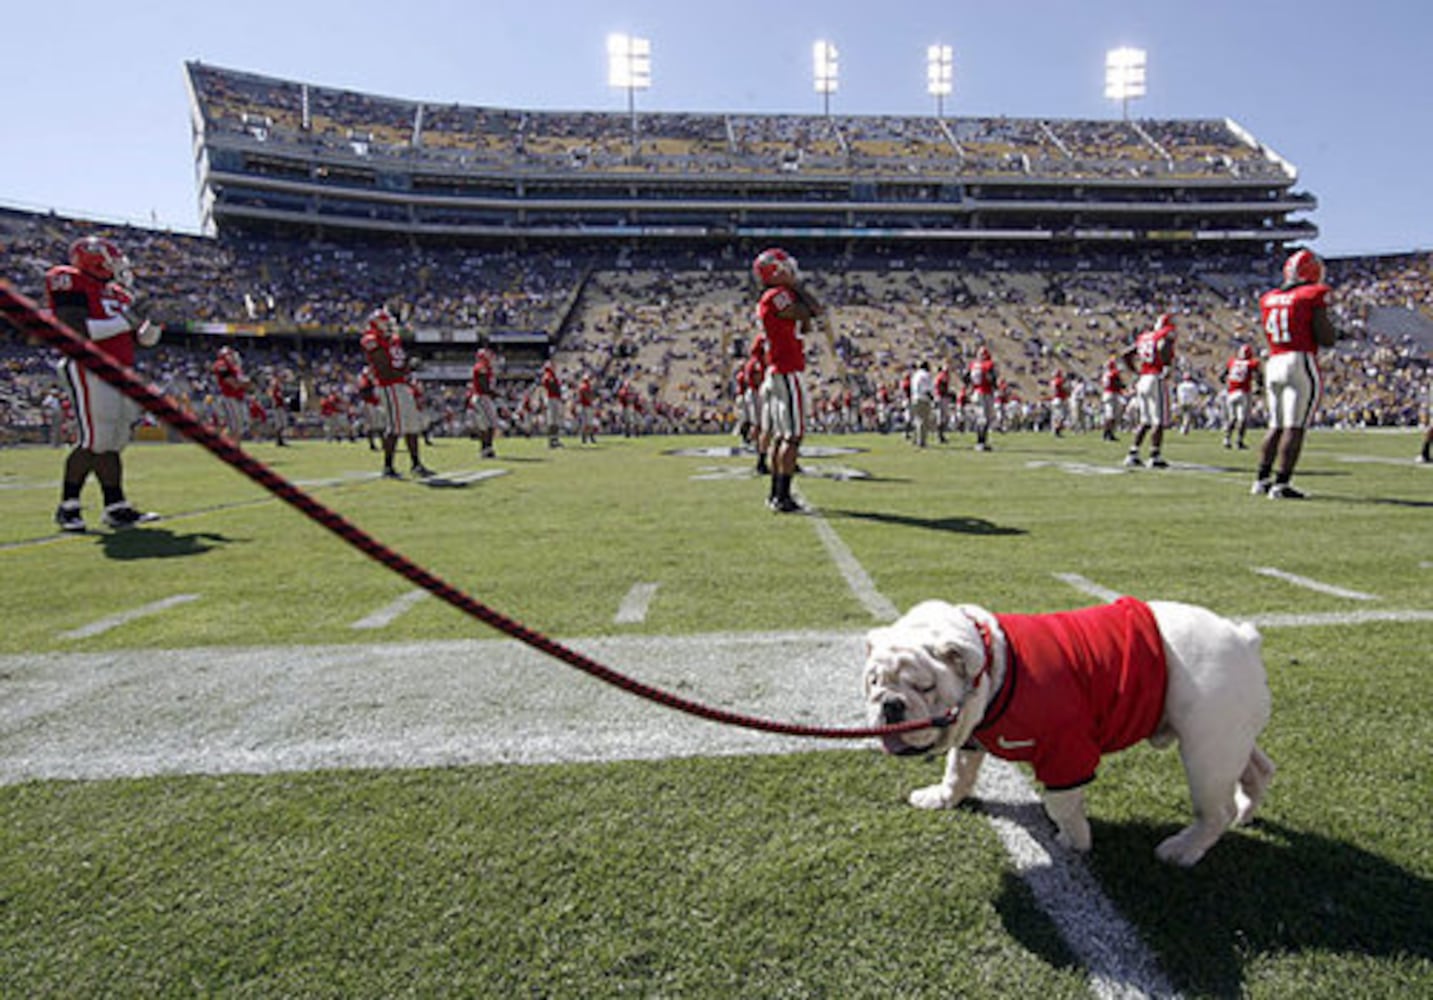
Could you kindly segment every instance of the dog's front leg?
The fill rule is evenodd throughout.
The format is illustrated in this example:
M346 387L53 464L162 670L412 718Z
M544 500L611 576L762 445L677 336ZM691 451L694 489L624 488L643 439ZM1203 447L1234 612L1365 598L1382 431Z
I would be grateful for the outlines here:
M1057 841L1066 848L1081 852L1089 852L1092 842L1092 833L1086 815L1082 788L1077 788L1045 792L1043 797L1046 811L1057 827Z
M944 777L942 783L914 790L908 798L913 806L924 809L945 809L952 808L965 798L973 788L981 765L985 757L985 751L954 748L948 752Z

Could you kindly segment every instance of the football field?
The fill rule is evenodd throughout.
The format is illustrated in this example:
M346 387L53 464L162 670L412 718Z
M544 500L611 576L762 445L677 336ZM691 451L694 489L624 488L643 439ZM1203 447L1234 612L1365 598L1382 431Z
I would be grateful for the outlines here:
M439 484L383 481L367 444L253 445L252 453L360 527L483 604L636 680L735 713L820 726L860 726L862 633L929 596L1021 613L1085 606L1121 594L1194 602L1261 627L1275 709L1262 743L1280 769L1257 824L1226 836L1192 872L1158 865L1153 847L1188 818L1178 755L1141 746L1106 760L1088 793L1095 848L1084 860L1060 851L1019 769L991 769L974 805L935 815L908 808L905 793L938 777L940 762L882 757L870 741L815 741L717 725L641 700L496 632L401 578L192 445L138 445L125 453L130 497L165 519L118 535L99 528L96 486L85 495L92 534L54 534L61 451L33 448L0 451L0 562L8 624L0 638L0 930L7 943L0 995L493 996L824 996L1415 995L1433 993L1433 720L1433 468L1415 465L1412 433L1314 433L1296 478L1310 500L1280 503L1249 495L1254 451L1228 451L1207 431L1166 441L1171 470L1123 469L1124 447L1088 436L1008 435L979 455L964 436L920 452L897 436L815 436L796 486L812 512L780 516L764 509L765 483L727 438L605 439L593 448L499 439L499 459L480 461L474 442L440 439L423 457L444 475Z

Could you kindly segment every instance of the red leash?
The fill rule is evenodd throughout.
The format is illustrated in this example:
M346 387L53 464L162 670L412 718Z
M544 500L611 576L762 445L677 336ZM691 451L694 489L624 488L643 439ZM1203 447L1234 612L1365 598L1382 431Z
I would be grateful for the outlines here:
M617 672L497 612L398 553L249 455L236 443L188 413L145 383L135 372L119 363L40 309L38 305L0 279L0 312L25 335L40 338L81 364L155 416L285 502L397 574L485 624L595 678L657 704L720 723L783 735L836 739L860 739L949 725L954 717L914 721L874 728L836 728L801 725L743 715L695 702Z

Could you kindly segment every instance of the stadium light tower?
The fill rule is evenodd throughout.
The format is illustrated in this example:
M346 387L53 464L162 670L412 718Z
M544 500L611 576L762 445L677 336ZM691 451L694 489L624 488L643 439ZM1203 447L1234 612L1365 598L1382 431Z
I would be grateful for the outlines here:
M816 41L813 46L814 90L823 95L823 109L826 116L830 116L830 95L838 90L838 50L834 43L826 41Z
M632 148L634 156L638 147L638 131L635 104L635 91L649 89L651 84L651 45L649 40L621 33L611 33L607 39L608 65L608 82L610 87L626 89L628 98L628 110L631 122Z
M1129 99L1146 96L1146 54L1145 50L1126 47L1121 47L1107 51L1105 90L1105 98L1121 101L1123 118L1127 121Z
M937 117L943 117L944 98L953 93L953 51L951 46L942 44L928 46L927 61L928 93L936 99Z

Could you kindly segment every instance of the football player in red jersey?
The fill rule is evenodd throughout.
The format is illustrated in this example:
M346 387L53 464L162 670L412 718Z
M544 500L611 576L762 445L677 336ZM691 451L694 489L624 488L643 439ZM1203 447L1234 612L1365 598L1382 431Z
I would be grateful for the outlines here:
M1068 383L1063 369L1056 368L1050 380L1051 432L1056 437L1061 436L1068 421L1070 405L1070 393Z
M133 366L137 346L151 347L158 342L161 327L147 318L144 306L131 289L132 278L129 262L116 243L92 235L75 241L70 248L70 264L51 267L44 276L49 308L59 321L95 343L96 347L121 365ZM69 393L77 423L77 443L67 455L62 476L62 496L54 518L62 531L79 533L86 530L79 501L86 478L93 472L101 487L104 503L103 522L117 530L155 519L156 515L137 511L124 496L121 452L131 439L131 426L140 413L139 406L74 360L66 358L58 369Z
M410 381L411 364L402 342L401 332L392 314L382 307L371 314L367 328L360 338L360 343L369 366L373 372L379 395L384 405L386 425L383 443L384 464L382 476L394 479L402 478L393 465L398 437L403 438L410 457L412 474L420 478L430 478L434 473L420 462L419 439L421 419Z
M1322 385L1317 360L1319 347L1332 347L1338 335L1328 315L1327 302L1331 289L1324 282L1324 263L1309 250L1298 250L1284 262L1282 287L1266 292L1260 299L1261 322L1269 349L1265 378L1269 428L1262 444L1258 468L1251 494L1265 494L1272 499L1302 499L1304 494L1289 484L1301 451L1306 429L1319 403Z
M1135 391L1139 412L1139 424L1125 462L1125 466L1138 467L1143 465L1139 457L1139 450L1147 434L1151 441L1150 468L1167 468L1168 464L1162 457L1161 450L1165 427L1169 424L1171 407L1166 377L1174 359L1176 334L1172 315L1166 313L1159 316L1153 329L1142 332L1122 355L1127 366L1138 375Z
M1122 410L1124 384L1120 374L1117 360L1112 356L1107 361L1101 375L1101 395L1103 422L1104 425L1102 439L1106 441L1116 441L1115 429Z
M371 450L378 450L378 443L385 433L384 426L385 418L371 369L366 364L359 374L356 381L356 390L361 408L363 426Z
M967 367L964 380L970 392L970 399L973 411L977 441L974 449L981 451L989 451L989 432L996 419L996 406L995 393L999 380L995 363L987 346L981 344L977 349L976 356Z
M1252 394L1261 378L1260 364L1254 353L1252 345L1246 343L1239 346L1234 356L1227 361L1223 378L1226 384L1226 424L1222 447L1228 449L1233 447L1236 433L1238 450L1246 450L1245 438Z
M498 415L494 395L496 368L496 360L485 339L476 352L471 374L468 395L468 406L472 413L472 422L480 440L480 458L496 458L493 442L498 423Z
M576 417L580 433L580 443L596 444L596 424L595 420L596 394L590 373L584 372L580 378L576 393Z
M946 430L949 424L950 382L949 364L943 362L935 374L934 383L935 421L936 426L937 438L940 443L947 443Z
M211 368L219 393L220 411L225 428L234 441L243 441L249 409L247 395L250 384L243 371L241 357L233 347L225 346L220 348Z
M767 507L779 513L799 512L803 509L791 494L791 482L797 466L800 445L805 434L807 403L802 374L806 366L802 335L822 310L820 303L804 288L796 258L776 247L760 252L753 262L753 273L763 288L756 312L767 342L767 369L762 391L766 404L762 420L771 440L771 488Z
M562 417L562 384L553 364L550 360L545 363L541 372L540 383L544 405L544 418L549 448L561 448L560 432Z

